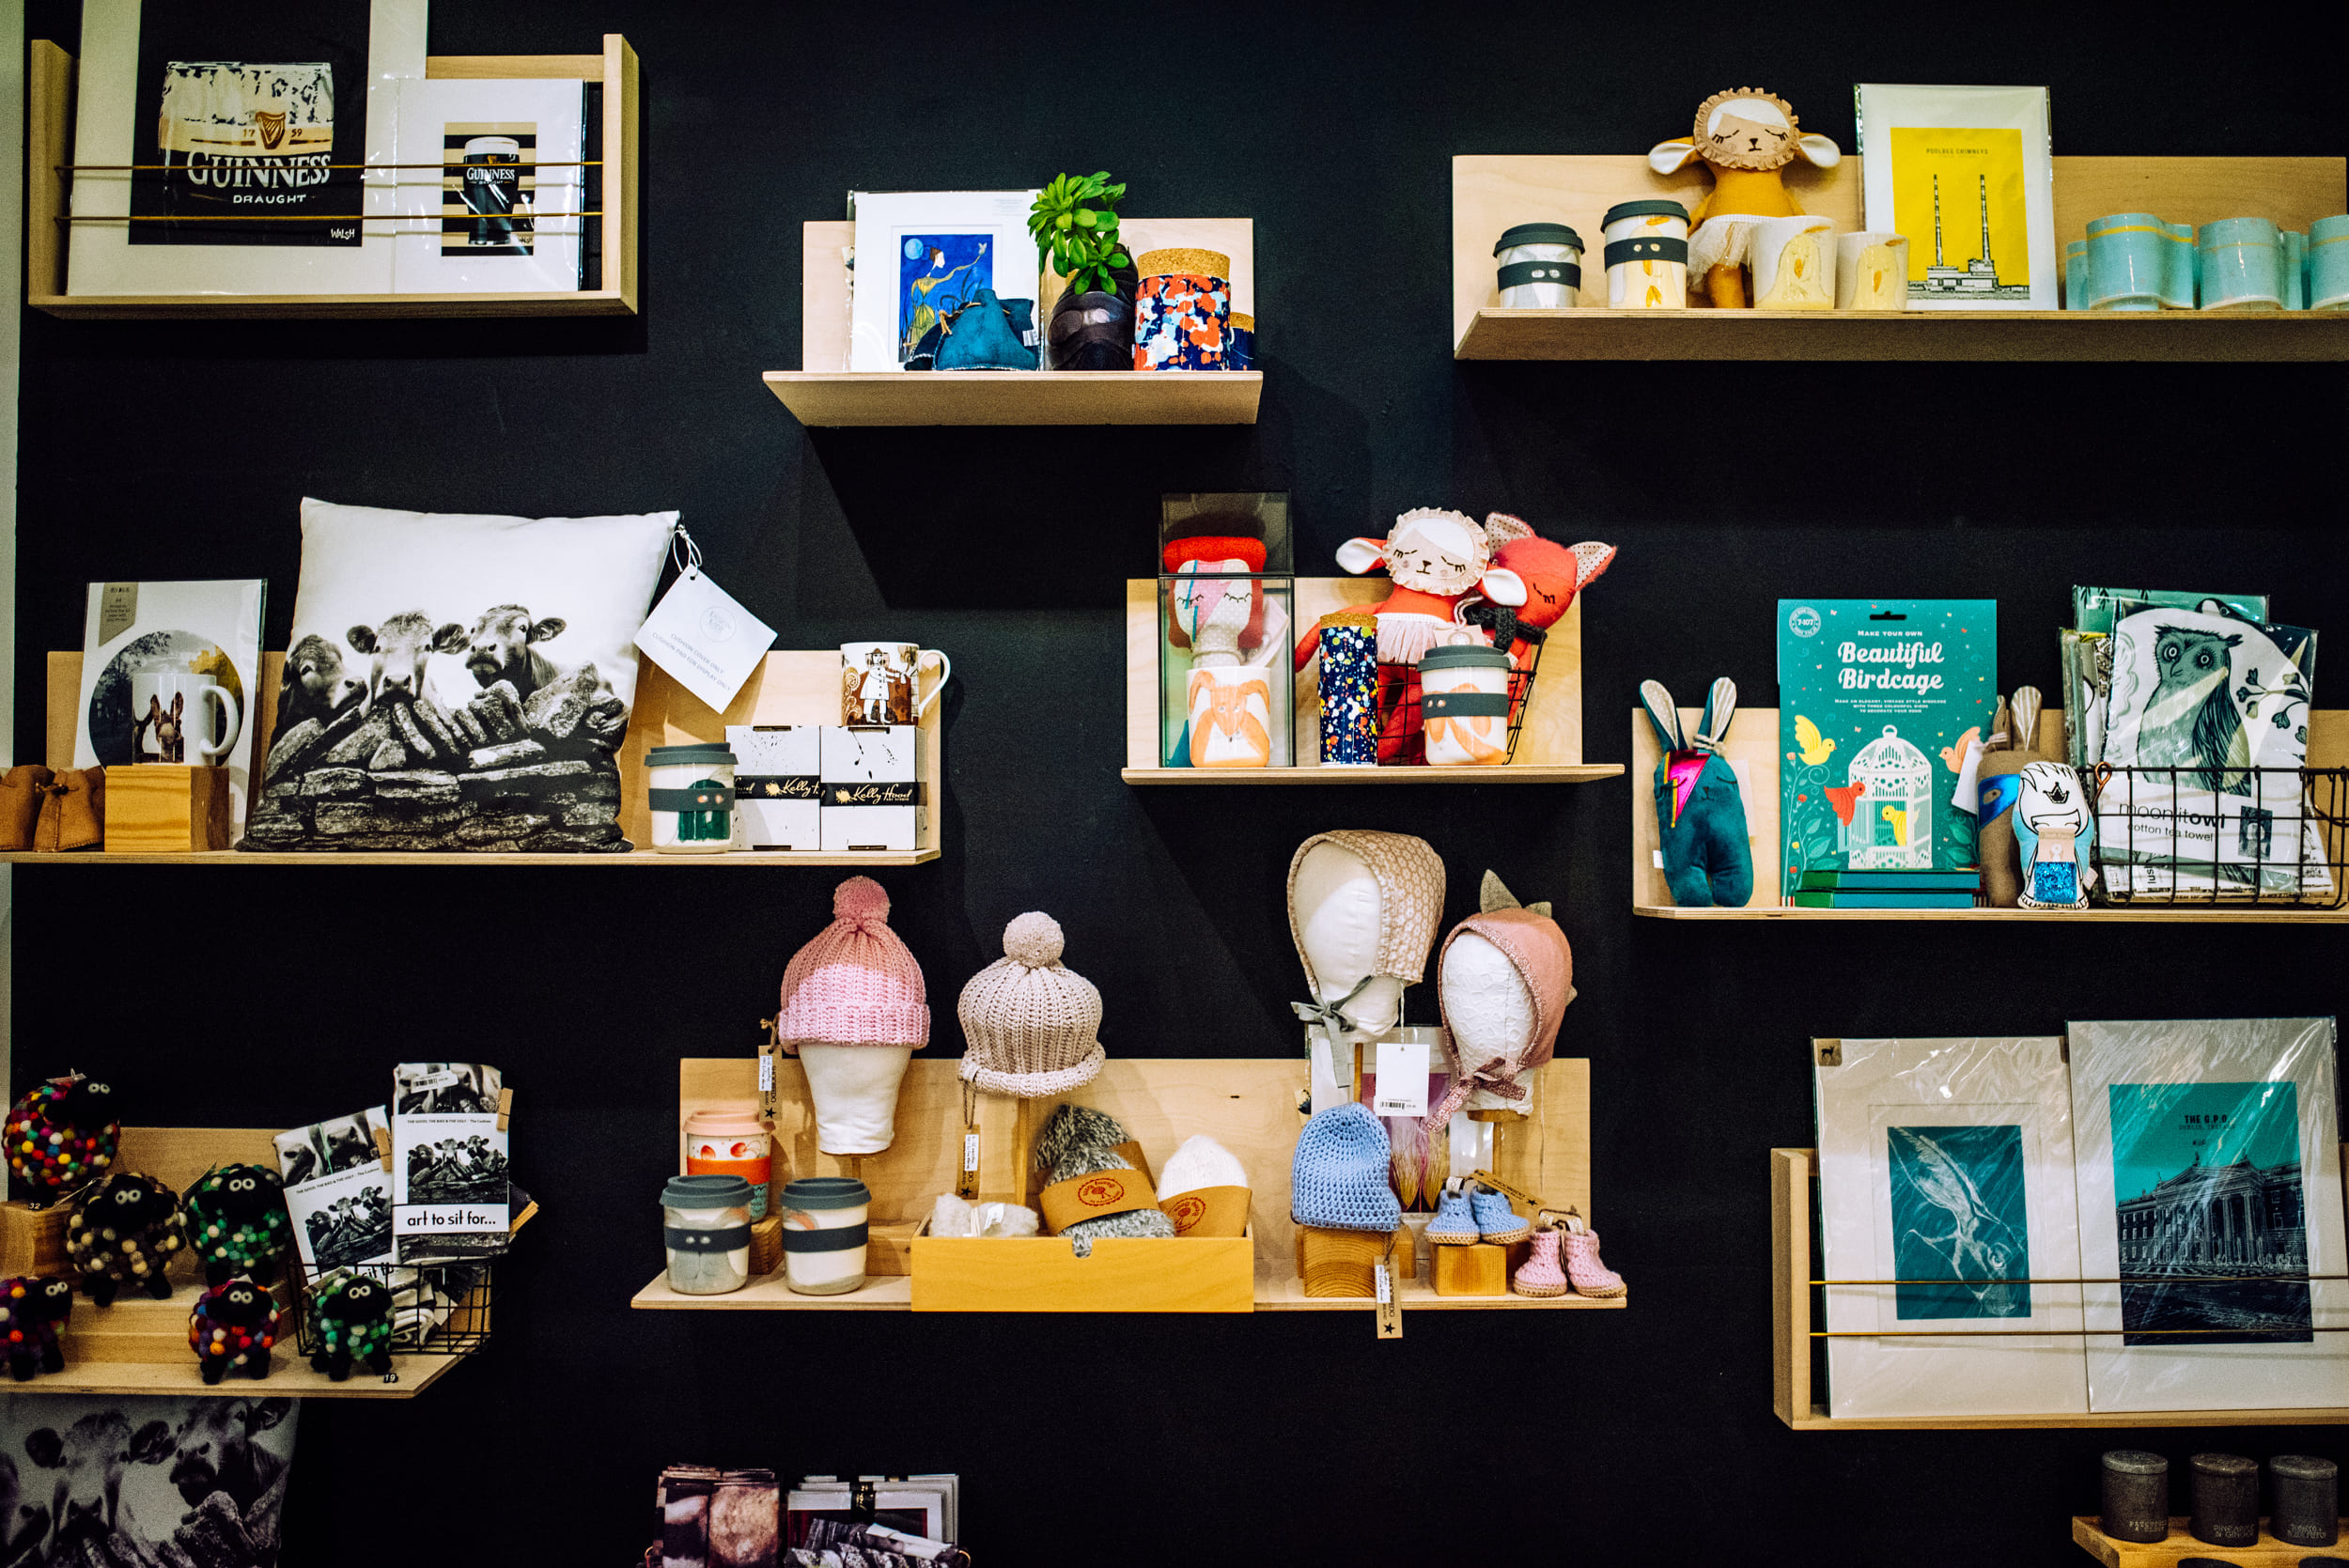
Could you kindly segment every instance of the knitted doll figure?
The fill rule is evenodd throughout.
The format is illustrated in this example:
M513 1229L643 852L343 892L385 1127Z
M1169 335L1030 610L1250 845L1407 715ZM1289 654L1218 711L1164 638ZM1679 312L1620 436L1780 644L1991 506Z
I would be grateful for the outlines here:
M281 1315L270 1291L249 1280L239 1276L202 1294L190 1316L189 1340L206 1385L215 1385L232 1372L257 1380L268 1377L271 1369L271 1352L278 1333Z
M183 1215L177 1192L151 1177L126 1170L109 1175L78 1197L67 1225L66 1250L82 1276L83 1289L99 1306L110 1306L122 1284L135 1281L156 1300L168 1299L173 1289L164 1273L169 1263L185 1245Z
M1570 947L1544 904L1522 908L1497 877L1488 871L1482 886L1480 913L1464 921L1448 935L1438 959L1439 1009L1445 1025L1444 1050L1452 1079L1443 1096L1430 1110L1424 1125L1439 1128L1463 1106L1485 1110L1522 1102L1528 1094L1520 1076L1550 1061L1563 1010L1575 998Z
M1525 585L1515 572L1493 564L1494 544L1482 525L1461 512L1422 507L1399 515L1389 536L1350 538L1336 553L1340 567L1357 576L1385 566L1394 588L1388 598L1366 607L1377 615L1379 663L1415 667L1427 648L1467 639L1455 615L1458 605L1473 592L1495 604L1514 607L1526 602ZM1318 627L1305 634L1295 654L1296 668L1301 671L1317 651Z
M1036 1139L1034 1163L1044 1175L1044 1186L1104 1172L1134 1170L1132 1163L1115 1149L1129 1140L1129 1134L1116 1119L1091 1108L1064 1104L1056 1109ZM1090 1256L1092 1240L1101 1237L1172 1237L1176 1234L1173 1220L1158 1208L1141 1208L1070 1223L1059 1233L1071 1238L1076 1256Z
M276 1172L247 1163L214 1168L189 1188L183 1200L191 1245L205 1272L207 1285L215 1287L239 1273L267 1284L292 1242L291 1221L283 1199L283 1181Z
M1390 1183L1392 1146L1383 1122L1358 1102L1349 1101L1315 1113L1301 1130L1292 1164L1292 1218L1295 1223L1319 1229L1356 1231L1392 1234L1400 1223L1400 1203Z
M1834 252L1830 223L1820 218L1791 224L1804 215L1783 183L1783 168L1799 158L1822 169L1834 167L1842 156L1834 141L1821 134L1799 134L1797 117L1785 101L1760 89L1742 87L1715 94L1699 106L1691 138L1659 143L1648 154L1652 171L1666 178L1698 159L1713 169L1715 188L1692 209L1687 271L1692 292L1700 283L1713 306L1735 308L1749 305L1743 271L1752 267L1759 304L1778 308L1832 308Z
M1658 681L1643 681L1639 691L1662 752L1653 782L1659 846L1668 886L1675 904L1684 907L1744 907L1751 898L1753 876L1746 815L1735 770L1720 751L1735 710L1735 685L1724 676L1714 683L1693 744L1683 738L1679 711L1671 694Z
M347 1381L354 1363L386 1378L392 1374L393 1294L387 1282L370 1276L347 1274L331 1278L313 1288L311 1309L321 1348L311 1358L311 1367L335 1382Z
M1292 860L1287 883L1290 929L1304 969L1312 1001L1291 1006L1342 1059L1330 1071L1339 1082L1351 1080L1350 1053L1356 1042L1375 1038L1399 1022L1404 987L1421 981L1442 911L1444 874L1441 861L1424 841L1408 835L1371 831L1341 830L1315 835L1301 844Z
M60 1342L71 1311L74 1290L72 1280L59 1276L12 1278L0 1284L0 1333L5 1333L8 1373L16 1382L30 1381L38 1372L61 1373L68 1369Z
M898 1090L911 1052L929 1041L929 1018L923 975L911 954L886 923L891 902L879 884L861 875L840 883L833 897L834 920L791 958L783 978L776 1032L780 1047L804 1063L821 1152L837 1156L879 1154L893 1143Z
M1004 956L972 977L961 993L957 1012L969 1045L959 1068L959 1078L984 1091L1021 1097L1051 1097L1089 1083L1099 1072L1106 1056L1097 1033L1102 1016L1101 995L1090 982L1063 966L1064 935L1056 921L1039 911L1019 915L1004 928Z
M1527 590L1522 603L1513 608L1474 597L1463 602L1459 614L1463 623L1486 629L1495 646L1510 652L1515 669L1529 668L1532 646L1565 615L1579 594L1606 571L1617 554L1616 547L1590 540L1567 547L1536 535L1531 526L1516 516L1496 512L1487 515L1484 532L1495 547L1494 563L1514 572Z
M75 1073L39 1084L15 1104L6 1119L4 1135L10 1171L41 1201L68 1192L105 1174L117 1152L120 1128L111 1112L111 1087Z

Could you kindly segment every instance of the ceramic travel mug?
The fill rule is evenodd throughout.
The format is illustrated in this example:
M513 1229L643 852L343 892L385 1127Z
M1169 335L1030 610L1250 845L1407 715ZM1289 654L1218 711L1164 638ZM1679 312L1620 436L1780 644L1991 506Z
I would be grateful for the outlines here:
M1378 728L1376 614L1366 610L1332 612L1318 621L1321 767L1369 767L1377 764Z
M2201 226L2198 232L2201 308L2206 310L2280 309L2282 299L2280 273L2282 251L2276 225L2264 218L2248 217L2225 220Z
M771 1172L771 1136L770 1127L758 1117L755 1101L708 1107L690 1114L685 1123L687 1173L739 1176L750 1184L749 1213L754 1221L766 1216Z
M2309 233L2307 259L2309 310L2333 310L2349 308L2349 214L2326 217L2312 224Z
M1509 681L1510 662L1507 653L1489 647L1462 645L1434 647L1421 657L1421 699L1427 763L1436 766L1486 766L1506 764L1508 757Z
M2103 1455L2099 1527L2105 1534L2116 1540L2139 1544L2159 1543L2169 1538L2169 1462L2163 1455L2142 1451L2109 1451Z
M818 1295L846 1294L864 1285L869 1189L855 1177L804 1177L786 1183L781 1195L782 1234L786 1286L795 1293Z
M2303 1455L2277 1455L2269 1463L2273 1505L2269 1530L2278 1540L2298 1546L2333 1546L2339 1540L2338 1467L2333 1460Z
M2090 308L2089 295L2091 290L2087 242L2083 240L2066 243L2062 282L2062 303L2065 310L2086 310Z
M2168 253L2170 242L2168 225L2158 216L2148 213L2125 213L2092 219L2086 229L2092 308L2100 310L2157 310L2161 307L2167 281Z
M1582 241L1574 229L1561 223L1532 223L1506 229L1493 249L1498 266L1499 301L1503 308L1576 308L1581 277Z
M1138 258L1133 366L1135 370L1218 370L1231 367L1227 351L1231 300L1231 259L1226 254L1193 248L1170 248L1143 253Z
M731 848L737 757L725 744L704 743L652 747L646 753L646 767L654 850L672 853L720 853Z
M1837 309L1870 311L1905 311L1907 307L1907 274L1910 257L1907 237L1884 230L1838 234L1835 244L1836 274L1835 301Z
M241 714L236 700L210 677L183 672L148 671L132 674L133 762L215 766L226 759L241 731Z
M2183 224L2164 225L2167 240L2162 303L2166 308L2191 310L2196 307L2199 261L2194 225Z
M738 1175L686 1175L668 1179L661 1199L669 1288L680 1295L717 1295L740 1289L749 1281L751 1239L750 1184Z
M1602 219L1609 307L1622 309L1678 309L1686 307L1688 217L1686 208L1676 201L1654 199L1622 203L1609 209Z
M841 724L914 724L940 694L951 674L951 660L943 652L900 642L868 641L841 644L842 681ZM922 664L935 660L941 674L929 695L917 705L915 698Z

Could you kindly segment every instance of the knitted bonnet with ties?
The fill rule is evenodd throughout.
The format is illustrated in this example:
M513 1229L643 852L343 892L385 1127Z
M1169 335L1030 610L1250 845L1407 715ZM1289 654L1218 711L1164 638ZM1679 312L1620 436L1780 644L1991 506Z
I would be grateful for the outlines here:
M1061 964L1065 938L1056 921L1039 911L1014 918L1003 933L1004 955L969 980L959 998L958 1014L968 1044L958 1075L983 1091L1022 1097L1048 1097L1070 1092L1093 1080L1106 1059L1097 1033L1102 1016L1101 995L1092 984Z

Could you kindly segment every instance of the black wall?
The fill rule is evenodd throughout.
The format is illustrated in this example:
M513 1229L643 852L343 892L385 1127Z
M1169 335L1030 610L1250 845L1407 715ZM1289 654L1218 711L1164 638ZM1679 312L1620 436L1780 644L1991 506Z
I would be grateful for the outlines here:
M645 61L644 316L622 322L25 323L17 753L40 754L42 654L77 645L89 579L268 576L271 646L284 646L295 598L301 496L406 507L567 515L681 507L717 579L801 648L897 632L952 651L943 860L881 877L930 985L936 1056L960 1051L951 1003L1019 910L1055 914L1073 966L1101 986L1113 1054L1254 1057L1294 1052L1299 972L1283 921L1283 872L1299 839L1342 825L1421 833L1446 857L1455 920L1488 865L1526 898L1558 898L1581 988L1558 1048L1594 1060L1595 1216L1634 1297L1624 1314L1418 1313L1386 1344L1361 1314L1170 1320L631 1313L625 1302L661 1265L656 1212L681 1055L749 1052L787 956L829 917L824 870L25 869L17 877L15 1088L71 1063L111 1076L148 1122L287 1126L381 1099L394 1060L479 1056L518 1087L518 1173L546 1207L502 1277L494 1345L417 1402L305 1408L288 1521L290 1562L629 1560L648 1536L651 1482L664 1462L962 1472L979 1560L1440 1562L1593 1551L1596 1561L2073 1562L2065 1515L2094 1511L2094 1456L2107 1446L2343 1455L2335 1431L1791 1434L1769 1414L1767 1147L1811 1142L1810 1035L2053 1032L2074 1017L2328 1014L2341 1007L2338 926L1670 925L1627 916L1628 786L1136 791L1123 784L1121 578L1144 573L1161 489L1290 489L1304 572L1409 505L1514 510L1559 539L1611 539L1623 556L1587 598L1585 707L1594 758L1622 757L1636 682L1657 676L1688 700L1726 673L1755 706L1773 703L1772 605L1780 595L1996 597L2003 682L2057 690L2054 635L2073 582L2269 588L2284 616L2341 637L2341 370L2283 365L1455 365L1448 352L1452 153L1641 151L1723 85L1766 85L1849 150L1855 81L2050 82L2061 150L2085 154L2341 154L2337 49L2279 27L1833 8L1751 26L1672 8L1469 7L925 8L438 0L434 53L571 53L623 30ZM1131 183L1131 215L1252 215L1267 394L1252 429L801 431L757 379L799 363L801 222L839 216L847 188L999 188L1105 166ZM238 989L214 1007L149 986L200 952L224 961ZM32 35L72 42L75 7L34 0Z

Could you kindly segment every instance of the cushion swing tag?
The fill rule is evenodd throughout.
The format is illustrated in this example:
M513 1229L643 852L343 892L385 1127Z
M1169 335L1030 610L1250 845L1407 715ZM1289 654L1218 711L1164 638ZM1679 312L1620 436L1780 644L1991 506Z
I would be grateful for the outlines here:
M1400 1302L1394 1288L1392 1268L1394 1242L1391 1235L1384 1253L1374 1266L1374 1286L1376 1301L1377 1337L1382 1340L1399 1338L1403 1335Z
M714 711L723 713L774 643L777 633L700 572L700 552L681 525L672 537L672 552L679 567L678 577L649 613L634 638L635 646Z

